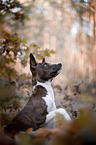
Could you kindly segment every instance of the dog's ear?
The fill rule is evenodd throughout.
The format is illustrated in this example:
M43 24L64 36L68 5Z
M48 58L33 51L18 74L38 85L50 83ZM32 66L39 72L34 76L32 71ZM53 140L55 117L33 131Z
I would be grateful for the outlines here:
M35 58L31 52L30 55L30 68L31 72L35 70L36 68L37 63L36 62Z
M45 58L43 58L42 63L46 62L45 61Z

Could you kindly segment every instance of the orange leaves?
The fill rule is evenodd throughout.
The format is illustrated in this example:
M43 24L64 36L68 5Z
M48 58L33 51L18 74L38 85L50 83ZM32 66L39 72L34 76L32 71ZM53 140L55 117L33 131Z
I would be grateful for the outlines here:
M55 53L55 52L52 48L51 50L47 48L46 49L42 49L37 45L35 43L31 43L29 47L31 48L29 49L33 49L33 53L35 54L37 59L40 60L44 59L42 58L48 56L49 58L50 55Z
M29 133L27 132L32 132L32 128L29 128L24 132Z

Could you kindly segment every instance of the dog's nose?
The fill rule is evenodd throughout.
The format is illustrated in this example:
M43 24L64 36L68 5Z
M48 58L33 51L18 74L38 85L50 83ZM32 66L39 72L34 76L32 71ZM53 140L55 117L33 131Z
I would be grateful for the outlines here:
M62 64L61 63L57 64L61 67L62 67Z

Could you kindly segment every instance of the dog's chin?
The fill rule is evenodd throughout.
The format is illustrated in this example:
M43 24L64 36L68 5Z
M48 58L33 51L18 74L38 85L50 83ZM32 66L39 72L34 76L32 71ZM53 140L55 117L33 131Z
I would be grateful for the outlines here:
M52 81L61 71L62 67L56 72L55 71L55 75L50 79Z
M62 67L57 71L57 76L61 71Z

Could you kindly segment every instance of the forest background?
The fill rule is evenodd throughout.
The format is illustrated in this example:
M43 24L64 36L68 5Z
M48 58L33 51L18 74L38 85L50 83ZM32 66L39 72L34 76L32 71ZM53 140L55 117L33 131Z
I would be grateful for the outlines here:
M53 81L53 86L56 98L57 108L61 106L66 108L72 118L76 118L79 114L78 107L82 107L82 103L85 106L90 107L92 111L96 112L96 48L96 0L32 0L1 0L0 3L0 122L1 128L6 125L11 118L16 115L19 110L25 105L28 98L32 92L32 85L30 69L29 62L29 55L31 52L36 56L38 62L42 62L41 61L44 56L48 62L53 63L61 62L63 65L62 71L58 77Z

